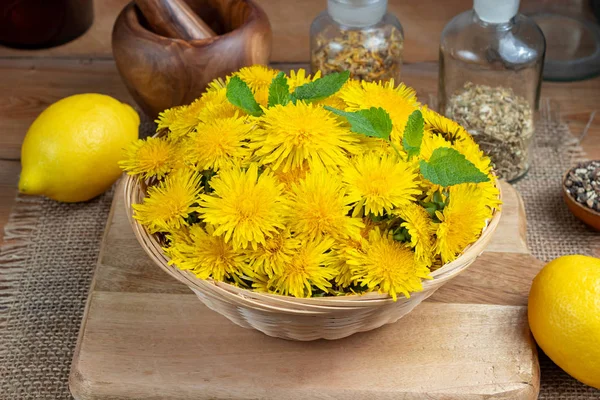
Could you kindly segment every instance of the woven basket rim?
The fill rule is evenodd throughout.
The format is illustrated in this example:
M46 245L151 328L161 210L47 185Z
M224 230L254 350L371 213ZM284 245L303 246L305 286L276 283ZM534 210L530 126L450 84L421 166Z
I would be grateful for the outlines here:
M338 311L341 307L346 311L387 304L395 301L387 293L371 292L339 296L332 296L301 298L277 294L259 292L239 287L225 282L198 278L190 272L169 264L169 258L165 255L159 242L154 234L150 234L133 216L132 204L137 204L136 196L145 191L141 187L143 181L135 176L126 175L122 183L127 217L139 243L158 266L170 275L195 291L218 293L222 296L236 296L235 301L243 301L248 306L254 308L267 307L271 312L283 305L297 308L294 313L306 311L312 315L316 312ZM444 265L431 273L432 279L426 279L422 281L423 291L434 290L460 273L471 263L465 264L469 258L475 259L484 251L498 225L502 213L501 208L497 208L483 230L478 240L466 247L460 255L453 261ZM499 199L503 198L498 179L494 182L500 192ZM398 302L402 298L408 302L411 298L398 297ZM264 302L272 305L265 307ZM285 312L284 308L279 310L279 312ZM314 310L309 312L307 308Z

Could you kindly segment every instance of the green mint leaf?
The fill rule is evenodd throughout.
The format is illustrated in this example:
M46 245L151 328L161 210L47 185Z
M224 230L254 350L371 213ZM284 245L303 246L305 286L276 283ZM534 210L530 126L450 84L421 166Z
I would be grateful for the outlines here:
M341 89L341 87L345 84L349 77L349 71L345 71L340 73L333 73L320 78L314 81L305 84L296 88L291 96L294 102L298 100L313 101L324 99L334 94Z
M424 120L421 111L416 110L409 116L404 132L402 141L403 147L407 152L409 157L415 156L420 153L420 148L423 137L424 124Z
M442 147L434 150L428 162L423 160L420 161L420 167L422 175L432 183L447 187L463 183L477 183L489 181L489 177L478 169L475 165L466 159L461 153L454 149L446 147Z
M256 101L249 86L238 76L235 76L230 79L226 89L226 96L230 103L237 107L254 116L260 116L263 112L260 106Z
M268 108L276 105L286 105L290 100L290 96L288 83L284 72L279 72L275 78L274 77L269 87Z
M357 133L372 137L380 138L388 141L392 130L392 122L387 112L382 108L377 108L373 107L366 110L360 110L356 112L347 112L327 106L323 107L335 114L346 118L351 126L351 131Z

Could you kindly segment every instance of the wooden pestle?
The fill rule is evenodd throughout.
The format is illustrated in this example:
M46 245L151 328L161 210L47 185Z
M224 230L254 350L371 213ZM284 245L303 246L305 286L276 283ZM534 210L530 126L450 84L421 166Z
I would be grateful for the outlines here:
M217 36L213 30L198 16L184 0L135 0L135 3L147 21L153 31L158 34L167 37L188 40L202 39Z

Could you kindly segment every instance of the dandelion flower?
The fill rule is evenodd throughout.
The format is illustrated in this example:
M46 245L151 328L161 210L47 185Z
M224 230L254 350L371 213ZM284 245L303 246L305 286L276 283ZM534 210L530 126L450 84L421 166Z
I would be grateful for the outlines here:
M157 132L164 129L169 129L178 118L179 113L187 107L185 106L176 106L178 107L173 107L165 110L159 113L158 117L155 121L157 124Z
M267 238L273 237L278 229L284 229L284 219L287 211L283 202L282 193L283 185L278 182L272 174L262 173L259 177L257 164L253 163L245 170L235 167L219 171L218 175L211 179L210 184L214 191L213 193L202 195L199 207L199 212L204 221L215 226L215 235L224 235L225 242L233 242L233 249L244 249L251 245L253 249L257 249L258 244L266 244Z
M358 239L348 239L337 242L334 246L335 263L332 265L336 270L335 283L342 288L346 288L356 283L352 271L351 266L348 262L352 255L364 250L363 249L362 245L365 239L362 238Z
M281 274L283 266L291 262L292 254L301 246L301 242L297 239L292 237L289 231L284 231L266 239L265 243L258 245L256 250L248 251L249 262L256 274L264 275L271 277L275 274Z
M254 126L245 122L245 119L236 117L217 119L207 122L202 122L197 125L196 131L191 134L185 142L183 146L185 150L185 159L187 163L191 164L195 163L198 170L212 169L216 171L224 167L233 165L250 156L251 151L247 146L246 140L248 133Z
M345 189L338 176L323 169L312 170L301 182L292 185L288 193L289 215L288 224L295 235L299 238L311 241L320 240L324 237L330 236L337 239L360 238L360 229L365 226L359 218L354 218L347 216L351 208L349 204L353 202L346 194Z
M460 125L454 121L443 116L423 106L422 111L424 119L426 131L429 131L429 135L424 136L424 144L426 140L425 136L430 138L429 142L438 142L440 148L443 139L443 147L452 147L464 155L466 159L472 163L481 171L491 177L491 160L486 156L466 130ZM429 158L430 154L426 155L425 159ZM421 152L423 155L423 148Z
M130 175L140 175L145 179L155 177L160 179L168 173L174 166L177 159L177 149L176 145L165 138L156 138L150 137L145 140L139 139L131 144L124 150L124 159L119 162L120 167Z
M438 225L436 233L437 238L435 246L436 253L441 255L442 262L445 264L453 260L470 244L477 240L486 224L486 222L492 215L492 209L489 203L485 199L483 190L475 184L466 183L452 186L448 189L448 205L441 211L436 212L437 217L441 221Z
M237 76L245 82L249 86L253 93L256 101L262 106L266 107L268 103L268 90L271 83L279 71L260 65L255 65L248 67L244 67L232 75Z
M290 92L291 93L298 87L316 80L321 77L321 71L317 71L314 76L307 75L305 69L300 69L297 71L293 71L295 70L290 71L289 77L287 79L288 84Z
M268 293L272 292L271 291L269 284L269 278L267 275L254 272L252 277L250 278L251 280L252 289L257 292Z
M301 180L305 178L309 170L308 164L306 161L301 167L293 168L285 172L281 169L273 171L271 168L266 168L267 171L273 172L274 175L280 183L284 184L286 190L290 190L289 189L293 183L297 183Z
M246 255L242 252L234 250L231 244L224 241L223 237L214 235L214 228L209 225L206 226L206 232L198 223L189 228L189 240L179 240L175 239L170 247L165 250L171 258L168 264L173 264L183 270L189 270L201 279L212 279L220 281L230 280L239 282L240 278L252 276L252 270L246 262Z
M331 287L330 279L333 279L336 273L335 269L331 267L335 260L333 254L330 250L335 241L329 237L318 241L309 241L304 243L294 252L289 263L282 264L280 268L282 272L273 276L269 281L269 285L274 293L285 295L291 295L295 297L311 297L313 292L313 286L325 292Z
M349 261L355 278L360 285L366 286L371 290L377 290L381 293L387 293L396 301L399 293L409 298L411 292L417 292L423 290L421 279L432 279L429 274L429 270L425 264L417 259L414 252L405 244L395 241L392 236L391 232L381 232L379 228L370 231L368 240L364 245L364 252L356 252Z
M347 111L356 111L362 109L367 109L373 107L380 107L387 111L393 123L392 140L398 142L402 137L408 118L411 113L419 108L420 104L417 100L415 91L402 83L395 87L393 78L386 82L367 82L363 81L358 85L350 85L341 89L339 95L348 105Z
M394 214L398 215L403 221L400 226L406 228L410 236L410 247L414 248L416 259L420 262L424 263L427 267L431 266L432 260L432 256L435 242L434 237L436 230L436 226L433 222L428 212L421 206L415 203L409 203L394 210Z
M303 166L306 160L310 167L317 166L336 167L345 163L348 155L358 153L357 138L348 128L341 126L341 122L328 111L319 106L299 101L295 104L289 103L285 106L278 105L265 110L265 114L259 118L260 129L254 130L251 136L252 147L256 149L255 155L260 159L262 165L269 165L274 171L282 168L283 172Z
M149 188L147 195L144 199L143 203L133 205L135 212L134 218L147 227L151 233L162 231L167 232L174 229L178 229L187 224L185 219L193 212L197 210L196 204L198 201L201 190L200 177L197 172L183 168L175 171L168 175L165 180Z
M424 160L428 161L432 154L435 149L444 147L449 148L453 145L442 136L433 132L430 130L424 130L423 137L419 151L419 156Z
M241 79L253 90L264 87L269 87L272 81L278 73L280 71L261 65L252 65L254 66L244 67L232 75L237 76Z
M198 110L197 119L201 122L208 123L214 120L224 118L230 118L238 116L242 111L238 108L229 102L226 96L226 86L220 86L225 84L214 80L211 85L203 95L197 104Z
M366 215L370 213L379 216L385 212L390 213L392 208L408 204L416 199L421 192L419 188L418 174L408 163L398 160L396 156L369 153L363 156L355 158L352 163L343 169L343 181L347 184L350 201L355 203L353 216L361 215L363 208Z

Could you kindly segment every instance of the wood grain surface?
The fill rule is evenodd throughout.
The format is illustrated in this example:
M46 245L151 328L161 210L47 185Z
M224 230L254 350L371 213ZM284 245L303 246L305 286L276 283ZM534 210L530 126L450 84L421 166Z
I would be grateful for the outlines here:
M136 240L127 220L120 190L113 205L73 363L70 384L76 400L161 398L180 399L303 399L308 398L437 399L535 399L539 388L539 374L536 351L528 330L524 305L532 278L542 265L529 254L525 242L525 217L520 198L512 187L503 182L504 204L503 216L490 246L470 268L438 291L432 298L399 322L374 331L331 342L299 343L270 338L256 331L240 328L207 308L183 285L166 274L150 261Z
M446 0L442 3L436 0L407 1L403 0L388 0L389 10L397 16L403 25L406 38L404 46L404 59L406 63L429 61L436 61L438 57L439 38L443 28L455 15L472 7L472 0ZM273 28L273 51L271 62L307 62L309 55L309 44L308 35L311 22L320 12L326 9L326 0L285 1L279 0L255 0L266 12ZM94 23L87 34L65 45L35 52L12 49L1 49L0 56L67 57L95 57L111 58L110 32L118 14L131 0L94 0L95 12ZM589 0L560 0L561 11L567 10L574 13L589 12ZM525 12L534 11L552 6L548 0L521 0L521 10Z

